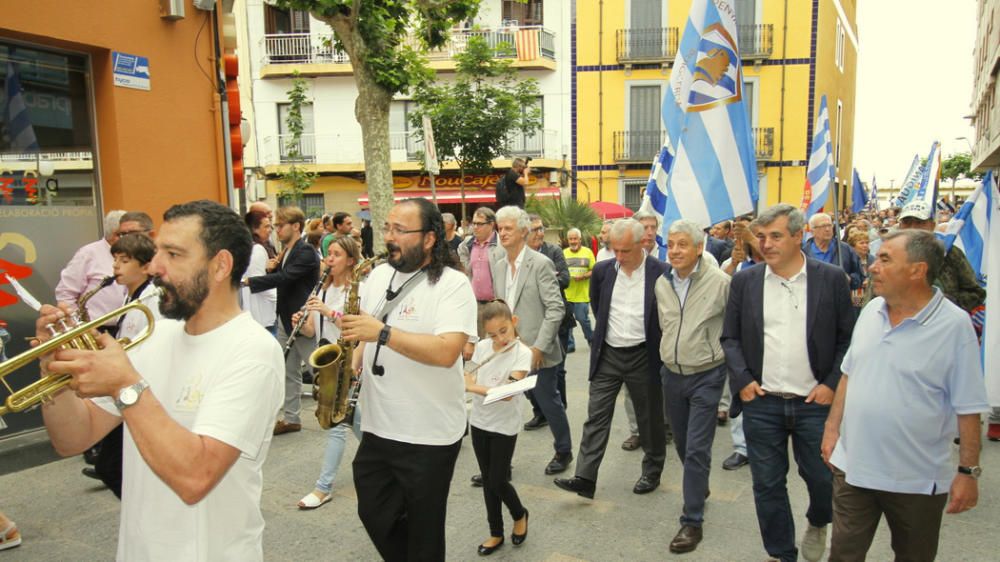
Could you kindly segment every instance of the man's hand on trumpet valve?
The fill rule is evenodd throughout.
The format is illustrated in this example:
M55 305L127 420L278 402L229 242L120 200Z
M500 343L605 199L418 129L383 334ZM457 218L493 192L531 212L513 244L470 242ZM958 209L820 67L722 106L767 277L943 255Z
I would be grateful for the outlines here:
M68 374L73 377L68 386L81 398L105 396L116 397L121 389L138 382L141 378L132 365L124 349L115 338L107 334L98 334L95 338L100 349L96 350L61 349L56 351L48 366L51 372Z

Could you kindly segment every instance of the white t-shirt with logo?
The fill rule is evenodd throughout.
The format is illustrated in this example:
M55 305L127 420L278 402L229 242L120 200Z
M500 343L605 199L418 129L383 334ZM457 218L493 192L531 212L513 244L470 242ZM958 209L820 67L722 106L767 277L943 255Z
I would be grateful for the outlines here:
M472 394L472 409L469 415L470 424L479 429L510 436L517 435L522 425L522 413L525 400L523 393L516 395L509 401L498 401L487 405L483 404L485 397L478 394ZM529 372L531 367L532 350L520 342L479 368L476 373L477 384L490 388L505 384L511 373L519 371ZM477 343L471 361L478 364L494 354L492 339L488 338Z
M124 431L122 504L117 560L130 562L152 560L174 561L261 560L264 523L260 508L264 462L268 451L277 414L283 400L284 363L278 342L247 311L206 334L195 336L184 333L184 321L157 320L152 337L128 353L133 365L150 386L146 392L152 392L172 419L195 434L210 437L239 449L241 454L218 484L196 505L188 505L155 474L142 458L125 423ZM119 415L112 399L102 398L93 401L111 414Z
M460 356L449 367L438 367L417 362L394 351L387 346L381 346L377 363L385 368L384 376L373 375L372 370L377 344L369 341L365 346L360 400L364 413L364 430L386 439L421 445L450 445L463 437L466 425L462 360ZM439 281L432 286L426 276L414 281L415 285L391 311L386 324L410 333L439 335L447 333L463 333L473 337L477 332L477 305L468 277L450 268L445 268ZM397 291L414 274L399 273L387 263L373 269L362 289L361 309L372 314L385 304L387 287Z

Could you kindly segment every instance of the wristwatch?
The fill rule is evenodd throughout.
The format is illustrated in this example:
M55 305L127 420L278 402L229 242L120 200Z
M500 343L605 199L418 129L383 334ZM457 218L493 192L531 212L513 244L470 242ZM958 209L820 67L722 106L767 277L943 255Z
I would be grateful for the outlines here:
M138 400L142 392L148 388L149 384L141 378L137 383L125 387L120 390L115 400L115 405L121 413L127 408L135 404Z
M968 475L978 480L982 473L982 468L979 466L972 466L968 467L962 466L958 466L958 473Z
M377 344L382 345L387 345L390 336L391 328L389 325L384 325L383 329L380 331Z

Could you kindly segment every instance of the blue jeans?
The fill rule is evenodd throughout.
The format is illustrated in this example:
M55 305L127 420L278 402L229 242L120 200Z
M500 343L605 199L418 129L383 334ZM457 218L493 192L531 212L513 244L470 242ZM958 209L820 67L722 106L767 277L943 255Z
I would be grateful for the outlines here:
M565 303L570 307L576 320L580 325L588 344L591 342L593 333L589 318L590 306L589 302L580 303L570 302ZM575 348L575 343L572 330L569 331L569 348Z
M328 429L328 439L320 475L315 485L315 489L327 494L331 494L333 481L336 475L344 453L348 431L350 428L360 443L361 437L361 414L360 409L356 407L353 426L343 423Z
M557 453L572 453L572 447L570 430L567 418L558 387L558 374L555 366L540 369L536 375L537 379L536 386L532 391L534 398L546 419L554 438L554 448Z
M759 526L765 548L770 556L786 561L796 561L798 552L795 543L795 529L787 489L787 475L789 467L788 442L791 437L793 454L798 466L798 473L806 483L810 502L805 516L812 526L822 527L832 522L832 473L822 460L820 450L824 427L829 411L829 406L805 403L803 398L789 399L766 395L743 403L743 424L751 470L755 503Z

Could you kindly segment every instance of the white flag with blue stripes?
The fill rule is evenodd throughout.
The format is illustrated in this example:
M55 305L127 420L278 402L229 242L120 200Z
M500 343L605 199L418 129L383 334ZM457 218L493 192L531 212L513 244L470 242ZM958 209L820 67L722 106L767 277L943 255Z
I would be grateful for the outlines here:
M815 123L802 201L800 207L807 219L824 208L831 192L834 178L834 168L832 152L832 144L829 123L829 116L826 96L822 95Z
M949 223L946 232L941 236L947 253L953 245L960 248L965 254L981 285L985 286L985 280L988 264L987 244L992 217L992 209L998 204L996 180L992 172L988 172L982 183L975 189Z
M915 154L911 165L906 174L902 185L897 195L891 202L891 206L902 207L911 200L916 193L923 173L919 155Z
M706 226L754 211L758 194L754 145L748 112L742 93L743 79L738 48L738 36L734 10L729 0L694 0L673 67L668 91L663 101L662 114L668 137L652 167L643 207L663 217L663 229L659 242L663 242L665 232L675 219L685 218Z

